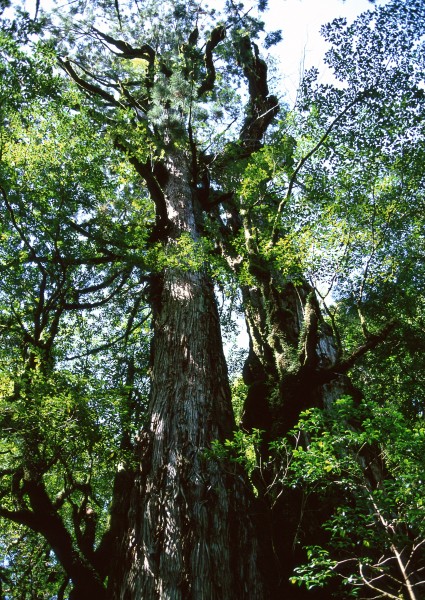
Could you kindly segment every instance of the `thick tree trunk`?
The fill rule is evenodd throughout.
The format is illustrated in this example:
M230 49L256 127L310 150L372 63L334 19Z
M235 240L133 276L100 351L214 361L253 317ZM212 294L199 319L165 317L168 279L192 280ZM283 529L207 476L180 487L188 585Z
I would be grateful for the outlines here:
M249 388L242 425L247 429L255 428L264 429L271 440L286 433L297 423L300 412L314 406L327 407L341 395L353 390L348 379L342 375L323 377L323 372L329 372L337 362L339 356L331 328L324 322L314 292L307 282L297 283L279 281L278 274L263 272L258 286L243 289L243 297L250 340L250 352L244 371L245 380Z
M110 578L110 594L113 599L145 600L164 599L177 600L190 599L197 600L264 599L264 595L257 566L257 546L249 512L251 492L243 476L234 466L217 461L206 454L212 442L231 437L234 426L226 366L222 350L220 328L212 284L204 273L183 268L168 268L158 280L153 294L154 314L154 334L151 399L149 408L150 422L140 436L140 468L131 493L127 532L118 549L121 563ZM170 227L169 242L172 246L182 233L189 234L194 241L197 237L196 208L189 183L189 171L184 156L173 154L167 165L169 179L164 188Z
M290 598L294 600L328 597L329 589L326 593L297 588L290 584L289 580L295 566L305 561L302 546L322 542L324 533L320 528L331 506L312 493L307 500L299 490L279 490L274 494L272 484L281 466L270 459L269 442L286 434L295 426L302 411L314 406L329 407L341 395L355 392L347 376L336 373L328 379L321 374L331 372L339 359L337 347L330 327L324 322L313 291L306 281L296 284L285 280L265 264L258 265L258 257L253 269L258 285L244 288L242 292L250 340L250 350L244 369L244 377L248 390L241 426L248 430L255 428L263 430L263 444L260 449L261 467L254 471L253 476L258 492L257 501L257 522L261 544L262 562L272 566L267 573L270 598Z

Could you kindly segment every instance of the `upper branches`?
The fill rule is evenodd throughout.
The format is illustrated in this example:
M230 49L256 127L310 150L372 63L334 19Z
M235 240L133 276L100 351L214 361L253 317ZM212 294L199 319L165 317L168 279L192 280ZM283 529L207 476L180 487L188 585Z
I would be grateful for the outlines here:
M254 43L248 35L236 38L235 45L238 60L248 84L249 97L244 124L240 133L240 139L244 148L251 153L259 149L264 135L267 129L279 111L279 105L277 97L269 94L267 78L268 72L266 62L260 58L258 46Z
M226 33L226 27L220 25L213 30L208 41L207 42L205 50L205 65L206 73L204 79L198 89L197 93L199 98L209 91L213 91L216 79L216 72L213 57L213 53L218 44L225 39Z

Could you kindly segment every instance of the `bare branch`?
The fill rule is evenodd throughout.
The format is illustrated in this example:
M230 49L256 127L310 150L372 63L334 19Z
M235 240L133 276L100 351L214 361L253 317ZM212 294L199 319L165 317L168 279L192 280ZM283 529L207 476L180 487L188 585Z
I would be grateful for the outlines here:
M366 586L375 591L381 594L381 597L386 597L391 599L392 600L399 600L399 596L396 596L375 586L368 580L363 571L363 566L360 562L359 567L359 571L363 581Z

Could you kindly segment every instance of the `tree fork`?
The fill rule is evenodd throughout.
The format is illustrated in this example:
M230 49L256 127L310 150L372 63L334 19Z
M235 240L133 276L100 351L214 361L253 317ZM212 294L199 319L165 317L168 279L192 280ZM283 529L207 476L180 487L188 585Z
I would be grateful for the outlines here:
M227 600L234 599L261 600L265 597L257 564L257 542L250 515L251 490L242 472L233 465L218 461L208 453L213 441L230 438L235 427L227 370L222 348L220 326L212 282L204 272L182 267L169 267L156 280L153 299L154 330L152 358L152 384L148 426L141 432L136 480L129 491L130 501L127 518L128 527L115 550L122 563L110 576L109 593L112 598L183 600L187 598ZM169 178L164 187L164 193L170 225L168 243L173 246L184 232L196 241L198 237L196 198L191 187L190 160L180 151L170 150L167 160Z

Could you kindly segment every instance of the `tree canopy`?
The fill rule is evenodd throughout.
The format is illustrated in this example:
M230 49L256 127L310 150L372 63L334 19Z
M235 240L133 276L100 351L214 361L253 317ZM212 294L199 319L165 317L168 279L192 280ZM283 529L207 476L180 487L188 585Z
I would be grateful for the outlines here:
M418 600L424 592L424 308L425 8L420 0L393 0L374 6L350 24L339 18L321 29L330 46L325 61L335 75L332 83L321 84L317 68L305 74L293 109L280 99L278 83L270 84L269 69L280 31L265 32L262 16L268 4L227 1L218 9L194 1L80 1L52 7L39 1L29 14L8 2L0 3L0 550L0 596L9 599L160 598L222 600L233 598L386 598ZM223 340L234 338L241 318L247 323L249 349L233 347L224 363Z

